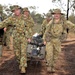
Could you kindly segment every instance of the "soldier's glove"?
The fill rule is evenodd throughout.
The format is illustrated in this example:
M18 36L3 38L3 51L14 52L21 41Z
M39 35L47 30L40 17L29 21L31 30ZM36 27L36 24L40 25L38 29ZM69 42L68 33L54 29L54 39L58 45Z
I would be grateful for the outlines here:
M46 41L44 41L44 45L46 45Z
M6 32L7 28L2 29L5 31L3 32Z

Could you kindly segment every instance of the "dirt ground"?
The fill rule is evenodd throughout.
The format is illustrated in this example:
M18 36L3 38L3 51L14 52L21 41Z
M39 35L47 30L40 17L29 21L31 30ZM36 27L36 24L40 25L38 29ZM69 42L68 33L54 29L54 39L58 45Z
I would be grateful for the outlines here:
M42 61L38 64L33 63L33 64L28 62L27 73L26 75L75 75L75 36L69 35L68 39L64 42L62 44L62 52L60 54L55 67L56 68L56 72L52 74L47 73L45 62L46 61ZM21 75L19 69L18 68L18 64L15 59L13 50L7 50L5 46L3 49L3 55L0 59L0 75Z

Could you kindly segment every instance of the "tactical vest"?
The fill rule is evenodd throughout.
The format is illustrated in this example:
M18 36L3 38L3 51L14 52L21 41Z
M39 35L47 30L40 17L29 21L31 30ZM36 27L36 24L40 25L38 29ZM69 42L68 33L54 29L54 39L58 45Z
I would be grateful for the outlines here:
M49 26L49 33L45 34L48 36L46 36L46 40L49 41L53 38L59 38L61 40L59 41L63 41L66 40L67 36L67 31L65 27L65 22L61 21L60 23L56 24L54 24L54 21L52 21Z

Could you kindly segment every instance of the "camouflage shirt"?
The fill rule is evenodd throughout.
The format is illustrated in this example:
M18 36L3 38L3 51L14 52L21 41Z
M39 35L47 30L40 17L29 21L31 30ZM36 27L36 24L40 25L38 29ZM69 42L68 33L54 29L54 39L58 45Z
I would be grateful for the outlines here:
M58 38L59 39L62 35L63 31L65 34L66 32L67 27L68 29L73 31L74 33L75 31L75 25L69 21L65 21L65 22L62 21L58 23L53 23L53 20L51 20L47 26L45 33L43 37L43 38L46 42L49 38L49 40L54 38Z
M2 22L0 24L0 28L4 28L5 26L7 29L10 24L12 28L13 27L15 31L15 33L24 34L25 34L26 39L27 38L30 38L30 35L27 35L26 32L25 23L24 19L22 15L19 17L18 17L14 15L6 19Z
M41 26L41 30L40 34L44 35L46 28L46 27L49 22L49 21L46 20L48 19L44 19L44 20Z
M34 22L31 16L30 16L27 18L24 17L25 25L27 31L28 31L28 28L30 33L28 35L32 36L34 33L33 26L34 28ZM27 32L27 33L28 33L29 32Z

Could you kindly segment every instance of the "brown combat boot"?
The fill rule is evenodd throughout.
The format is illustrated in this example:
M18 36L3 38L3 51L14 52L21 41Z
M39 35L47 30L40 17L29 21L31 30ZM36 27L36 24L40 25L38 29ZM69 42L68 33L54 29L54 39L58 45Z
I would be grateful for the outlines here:
M21 73L26 73L26 68L25 67L21 67Z
M56 70L52 67L47 67L47 72L50 73L54 73L55 71Z

